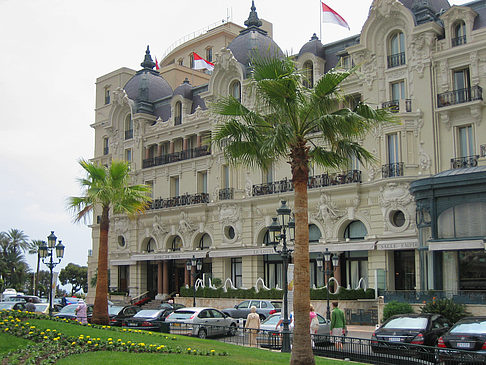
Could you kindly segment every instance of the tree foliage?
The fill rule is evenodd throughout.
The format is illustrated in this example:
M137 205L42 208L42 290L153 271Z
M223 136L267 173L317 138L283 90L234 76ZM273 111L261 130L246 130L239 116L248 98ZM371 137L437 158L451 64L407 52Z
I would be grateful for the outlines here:
M62 285L71 284L71 296L75 296L73 295L82 289L85 294L88 290L88 270L87 266L82 266L71 263L69 263L66 267L61 270L59 275L59 279Z

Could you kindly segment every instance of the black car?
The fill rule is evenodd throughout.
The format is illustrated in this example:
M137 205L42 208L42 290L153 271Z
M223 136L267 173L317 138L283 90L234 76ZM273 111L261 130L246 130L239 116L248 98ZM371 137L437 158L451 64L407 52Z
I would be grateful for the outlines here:
M413 356L415 352L420 351L419 347L408 346L413 345L436 346L439 338L451 327L449 322L442 316L438 314L401 314L393 316L386 321L372 334L371 341L371 347L374 352L381 353L397 353L404 354L405 350Z
M186 307L182 304L178 303L169 303L165 302L160 304L160 309L171 309L175 310L183 308L185 308Z
M234 308L227 308L222 310L225 314L233 318L241 318L246 319L249 313L252 306L256 306L256 311L259 315L261 320L264 320L272 314L276 313L281 311L282 305L282 301L266 300L246 300L234 306Z
M108 307L108 311L110 323L111 326L121 326L124 320L132 317L142 309L137 306L132 305L122 306L117 306L113 305Z
M61 309L59 312L54 315L54 317L59 318L67 319L76 320L77 316L76 312L75 311L78 306L78 304L69 304ZM93 314L93 306L91 305L87 305L87 321L91 323L92 312Z
M438 340L439 356L442 361L448 364L474 364L472 363L482 364L486 364L486 317L466 317L457 322Z
M18 302L13 301L9 302L0 302L0 310L19 310L24 311L25 309L25 302Z
M175 310L173 309L145 309L141 310L132 317L124 320L122 326L132 329L141 329L153 331L165 332L169 331L168 327L165 323L165 318Z

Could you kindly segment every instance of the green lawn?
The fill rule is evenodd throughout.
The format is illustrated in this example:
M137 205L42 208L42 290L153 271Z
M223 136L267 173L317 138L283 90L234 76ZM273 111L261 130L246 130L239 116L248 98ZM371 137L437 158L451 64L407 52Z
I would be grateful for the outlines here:
M21 348L33 343L32 341L2 333L0 333L0 356L5 353Z

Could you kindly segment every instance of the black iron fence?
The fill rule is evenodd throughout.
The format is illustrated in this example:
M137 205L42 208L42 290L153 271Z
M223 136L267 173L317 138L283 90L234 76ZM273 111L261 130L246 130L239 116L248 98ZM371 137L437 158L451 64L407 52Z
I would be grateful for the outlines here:
M392 163L385 165L382 166L382 177L385 178L401 176L403 176L404 172L403 171L403 166L404 166L403 162L398 162L396 163Z
M439 108L451 105L459 104L467 102L479 100L483 100L482 95L482 88L478 85L468 88L464 88L442 93L437 95L437 104Z
M229 200L233 199L234 193L234 189L232 188L226 188L224 189L220 189L219 192L219 200Z
M464 36L460 36L458 37L452 38L451 43L452 43L452 47L455 47L464 44L466 44L467 40L465 34Z
M404 99L404 106L405 110L400 110L400 100L395 100L387 101L382 103L382 108L388 108L390 112L395 113L403 112L407 112L407 113L412 111L412 104L411 99Z
M353 309L345 308L346 323L350 325L354 324L357 325L374 325L379 322L378 319L378 309L371 309L367 310L361 309Z
M205 203L209 203L209 194L205 193L190 194L186 194L166 199L159 198L153 200L149 209L160 209L181 206L199 204Z
M400 52L400 53L389 55L387 58L388 64L388 68L391 68L406 64L405 63L405 52Z
M453 299L454 303L467 304L482 304L486 303L486 291L476 290L466 290L448 291L432 290L428 291L402 290L397 291L384 291L379 294L383 295L385 303L393 301L413 303L417 303L419 304L445 298Z
M204 145L193 149L190 149L163 155L159 156L152 157L147 159L143 159L142 168L148 168L152 167L171 163L185 160L199 157L208 155L212 154L209 146Z
M477 166L479 157L479 155L473 155L471 156L461 157L455 158L451 158L451 169L465 168Z

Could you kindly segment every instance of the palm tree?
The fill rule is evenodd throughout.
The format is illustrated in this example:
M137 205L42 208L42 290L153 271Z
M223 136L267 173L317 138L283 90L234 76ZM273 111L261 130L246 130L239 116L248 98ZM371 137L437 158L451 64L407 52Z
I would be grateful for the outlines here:
M130 216L144 212L148 205L150 188L146 185L130 185L129 164L122 161L113 161L108 168L82 159L80 164L88 176L78 180L83 191L83 196L68 198L68 207L75 215L75 221L79 222L82 218L86 220L90 212L96 208L101 208L99 248L98 255L98 275L92 321L98 324L108 324L109 319L108 314L108 251L109 215L111 209L114 214L126 214Z
M29 243L28 248L28 253L31 254L37 255L37 264L35 277L34 290L34 295L37 295L38 289L39 278L40 262L40 258L41 260L39 249L44 243L44 241L40 240L33 240Z
M23 251L27 249L29 245L28 241L28 237L22 230L16 229L11 229L7 232L6 233L6 237L8 241L8 244L11 250L15 250L19 249Z
M222 121L217 127L213 141L219 145L230 163L242 163L248 166L258 166L265 170L274 161L286 159L290 165L295 192L294 199L295 230L294 273L294 301L293 305L295 322L291 364L314 364L309 327L310 290L308 228L308 205L307 186L310 162L328 168L338 168L344 166L352 155L362 161L373 161L373 156L357 142L374 126L391 118L387 110L376 110L361 102L352 109L341 106L347 103L339 94L340 84L354 71L342 72L333 70L326 74L310 89L303 86L303 77L292 60L288 58L283 59L256 57L252 60L253 71L250 77L250 90L256 104L250 109L231 96L220 99L211 106Z

